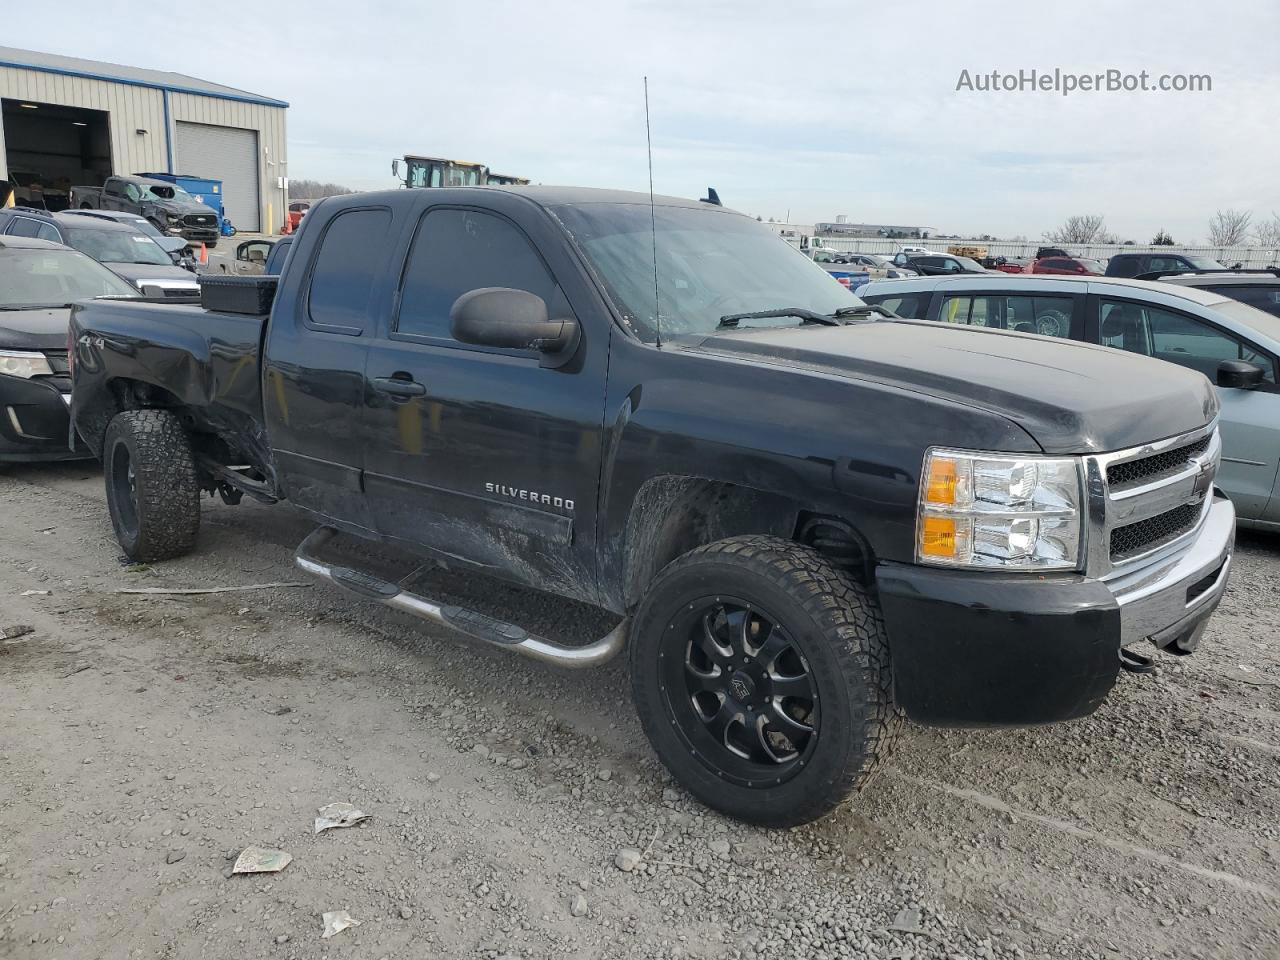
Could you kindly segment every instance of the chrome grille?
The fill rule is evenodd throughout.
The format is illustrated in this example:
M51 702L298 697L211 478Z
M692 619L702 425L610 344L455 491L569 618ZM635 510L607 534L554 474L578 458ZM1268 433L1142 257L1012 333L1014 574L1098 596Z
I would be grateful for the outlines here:
M1110 533L1110 554L1112 561L1116 562L1157 549L1190 531L1196 524L1202 513L1202 503L1188 503L1152 517L1116 528Z
M1107 470L1108 485L1114 490L1134 486L1141 482L1150 480L1185 469L1189 462L1205 452L1209 445L1211 437L1205 436L1199 440L1146 458L1111 465Z
M1088 489L1088 536L1086 572L1103 579L1123 577L1174 552L1199 529L1211 506L1213 480L1221 451L1216 422L1199 429L1132 448L1089 457L1086 462Z

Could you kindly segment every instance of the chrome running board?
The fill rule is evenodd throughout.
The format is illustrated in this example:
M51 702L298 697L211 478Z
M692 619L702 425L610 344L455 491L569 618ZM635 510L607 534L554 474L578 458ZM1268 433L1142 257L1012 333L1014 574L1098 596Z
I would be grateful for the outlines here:
M316 558L315 553L338 533L334 528L321 526L314 531L296 548L295 563L301 570L364 598L373 600L421 619L449 627L474 639L520 653L531 658L569 668L585 668L600 665L614 658L625 645L628 623L626 618L606 636L586 646L565 646L530 633L523 628L455 605L443 605L403 589L394 583L352 568L330 564Z

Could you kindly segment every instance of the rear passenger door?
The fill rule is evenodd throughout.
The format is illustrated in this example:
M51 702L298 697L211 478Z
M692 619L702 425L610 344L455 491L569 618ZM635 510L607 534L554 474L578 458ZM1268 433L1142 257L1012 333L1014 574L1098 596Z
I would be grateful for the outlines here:
M284 285L273 309L265 356L263 389L265 418L280 480L293 504L321 518L366 534L376 529L364 492L364 367L371 333L391 311L396 225L390 208L374 205L342 208L326 223L316 246L306 252L310 262L296 265L305 274L301 283Z
M595 520L600 468L605 375L611 324L554 224L532 206L498 194L484 209L441 202L427 206L416 224L400 277L398 307L371 345L366 368L366 488L379 533L511 580L592 601L596 599ZM459 295L487 286L531 291L545 301L550 317L576 316L583 336L573 361L556 369L542 367L536 351L467 345L452 338L449 313Z
M1223 446L1222 464L1216 482L1230 496L1242 518L1260 519L1272 494L1280 464L1280 393L1277 357L1202 318L1170 308L1116 298L1093 297L1090 312L1090 339L1101 344L1161 359L1200 372L1216 385L1218 364L1224 360L1243 360L1260 365L1264 371L1264 383L1255 389L1217 388L1222 406L1220 424Z

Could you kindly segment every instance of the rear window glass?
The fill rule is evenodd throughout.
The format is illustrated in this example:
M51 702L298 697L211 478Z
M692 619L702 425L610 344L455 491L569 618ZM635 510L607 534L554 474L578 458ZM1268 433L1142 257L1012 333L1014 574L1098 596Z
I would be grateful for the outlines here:
M370 300L379 273L389 254L390 239L387 232L392 218L389 210L381 208L353 210L338 214L329 224L313 269L308 299L309 316L312 323L361 331L367 327Z

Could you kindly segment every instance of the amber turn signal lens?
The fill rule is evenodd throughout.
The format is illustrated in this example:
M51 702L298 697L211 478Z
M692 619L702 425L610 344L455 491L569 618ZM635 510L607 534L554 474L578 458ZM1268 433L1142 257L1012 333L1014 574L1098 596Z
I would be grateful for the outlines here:
M956 557L957 549L957 527L956 520L948 517L926 516L922 520L920 547L920 554L925 557L946 558Z
M929 471L926 486L926 503L938 505L951 505L955 503L958 483L958 468L955 460L937 456L931 456L928 462Z

